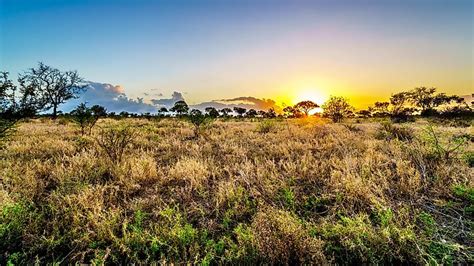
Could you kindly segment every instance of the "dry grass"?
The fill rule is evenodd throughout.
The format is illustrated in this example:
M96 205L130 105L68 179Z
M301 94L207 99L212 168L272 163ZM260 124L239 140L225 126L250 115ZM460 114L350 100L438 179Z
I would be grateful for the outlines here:
M172 119L150 120L141 119L101 120L91 136L79 136L77 126L42 119L20 123L15 133L0 151L0 262L26 263L41 262L128 263L132 262L219 263L400 263L473 263L473 219L474 200L472 156L474 150L472 126L459 128L440 125L433 129L440 145L450 145L454 136L457 145L461 135L464 141L449 157L439 155L440 148L433 145L431 133L427 134L428 121L419 121L402 127L368 121L355 125L336 125L317 119L258 121L215 121L202 136L193 140L193 126L183 121ZM104 130L119 130L132 127L134 134L115 160L103 146Z

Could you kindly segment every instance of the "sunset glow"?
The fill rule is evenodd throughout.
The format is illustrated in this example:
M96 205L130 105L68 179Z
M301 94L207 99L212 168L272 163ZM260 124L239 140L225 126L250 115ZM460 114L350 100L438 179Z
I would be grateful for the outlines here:
M378 100L387 100L391 94L419 86L433 86L449 94L468 95L474 91L472 35L472 1L463 0L455 1L394 1L390 0L374 1L247 1L243 0L231 1L148 1L109 1L64 1L2 0L0 4L0 59L2 70L14 73L23 71L40 61L62 69L76 69L89 81L112 86L120 85L127 100L147 104L159 101L175 100L171 95L179 95L191 104L199 104L216 100L249 97L273 100L281 105L293 104L302 100L311 100L320 104L331 95L347 97L356 108L364 108Z

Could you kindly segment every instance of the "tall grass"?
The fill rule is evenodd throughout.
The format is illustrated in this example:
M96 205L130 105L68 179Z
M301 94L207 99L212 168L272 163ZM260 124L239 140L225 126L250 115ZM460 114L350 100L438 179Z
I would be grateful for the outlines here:
M32 120L20 124L0 151L0 263L26 264L39 263L71 263L119 264L138 263L247 264L264 263L303 264L348 263L395 264L402 263L425 264L473 263L473 170L471 161L474 145L466 136L472 137L472 127L458 127L440 126L433 130L441 149L435 145L424 121L398 126L359 122L356 127L329 124L319 119L289 120L280 128L269 122L217 121L207 131L206 138L188 139L194 132L188 123L175 119L163 119L158 122L143 119L103 120L98 123L104 131L97 130L90 136L78 136L73 124L60 125L48 120ZM437 152L453 150L460 135L466 140L447 157Z

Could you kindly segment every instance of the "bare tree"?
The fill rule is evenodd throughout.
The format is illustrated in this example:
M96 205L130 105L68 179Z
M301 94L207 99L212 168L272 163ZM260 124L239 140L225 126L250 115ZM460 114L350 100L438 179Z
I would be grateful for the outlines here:
M25 102L38 107L43 110L53 110L53 118L57 117L58 106L70 99L77 98L77 95L84 90L87 85L77 72L78 71L67 71L63 72L57 69L40 62L36 68L32 68L19 76L19 82L27 98L23 99Z

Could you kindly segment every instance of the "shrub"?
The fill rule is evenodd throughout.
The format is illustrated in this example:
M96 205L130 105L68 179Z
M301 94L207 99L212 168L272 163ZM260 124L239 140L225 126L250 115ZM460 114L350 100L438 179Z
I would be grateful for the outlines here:
M73 121L80 126L81 130L81 135L84 135L88 130L88 134L91 134L92 129L97 122L100 117L106 116L106 110L103 106L95 105L90 108L87 107L85 103L81 103L76 109L74 109L71 113Z
M112 163L117 163L121 162L124 153L126 149L134 140L136 136L136 132L130 127L126 126L126 127L115 128L103 129L100 133L96 139L98 144L106 154Z
M265 119L258 123L257 128L257 132L264 134L270 133L272 131L276 128L275 122L273 120L267 119Z
M474 152L467 152L464 156L465 160L469 166L470 167L474 167Z
M383 139L390 140L395 139L403 141L411 141L413 138L413 134L411 130L409 128L405 127L397 126L392 123L388 122L383 122L385 123L381 123L377 133L376 136L377 139Z
M194 108L186 118L187 121L191 123L194 127L193 131L194 135L193 138L197 138L199 137L201 132L214 121L213 117L202 114L202 112Z
M469 136L464 135L454 136L444 141L443 140L438 132L434 128L431 124L425 128L425 140L428 144L433 154L438 158L448 160L452 159L462 153L462 149L464 148L467 143Z

